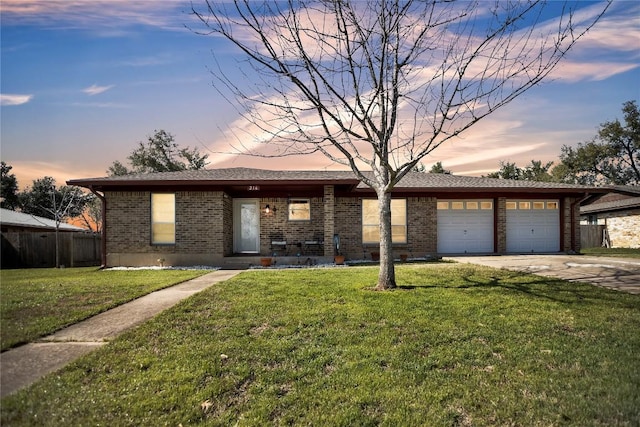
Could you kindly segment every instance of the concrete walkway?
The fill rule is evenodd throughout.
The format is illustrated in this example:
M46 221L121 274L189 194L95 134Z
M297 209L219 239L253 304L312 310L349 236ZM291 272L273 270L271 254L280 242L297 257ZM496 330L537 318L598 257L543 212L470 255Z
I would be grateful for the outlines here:
M640 294L640 260L631 258L597 257L581 255L516 255L494 256L471 256L451 257L445 258L459 262L478 264L496 268L501 268L568 280L589 283L598 286L634 294Z
M103 345L123 332L144 322L182 300L215 284L231 278L241 272L237 270L218 270L180 284L154 292L68 327L35 342L18 347L0 354L0 398L8 395L35 382L47 374L61 368L69 363Z

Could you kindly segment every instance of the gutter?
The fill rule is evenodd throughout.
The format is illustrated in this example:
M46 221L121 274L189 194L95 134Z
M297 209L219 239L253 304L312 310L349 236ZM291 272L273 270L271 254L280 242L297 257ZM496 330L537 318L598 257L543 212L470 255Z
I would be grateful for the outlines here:
M88 189L101 200L101 219L102 223L101 236L101 268L106 268L107 264L106 241L106 228L107 224L106 217L106 199L104 195L99 193L95 190L93 186L89 186Z

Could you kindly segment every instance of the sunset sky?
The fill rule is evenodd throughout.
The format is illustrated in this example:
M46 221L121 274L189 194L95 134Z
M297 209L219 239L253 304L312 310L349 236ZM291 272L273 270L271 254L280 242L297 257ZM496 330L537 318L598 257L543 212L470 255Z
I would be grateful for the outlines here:
M108 167L116 160L125 161L128 154L158 128L173 134L180 145L196 147L203 153L210 153L208 168L245 166L269 169L314 169L337 168L322 156L275 159L263 159L216 154L229 149L229 136L240 123L234 109L214 89L210 69L216 66L212 53L223 67L234 65L240 57L228 42L216 37L199 35L190 29L200 29L190 13L190 3L182 1L98 0L37 1L23 0L2 0L0 4L1 20L1 159L12 166L21 187L29 186L34 178L53 176L60 185L69 179L104 176ZM427 167L439 160L456 174L481 175L498 169L500 160L515 162L522 167L533 159L546 161L557 160L562 144L572 145L592 139L600 123L622 117L621 106L627 100L640 100L640 2L617 0L604 17L572 51L550 81L533 89L456 140L442 146L423 162ZM583 2L587 8L594 3Z

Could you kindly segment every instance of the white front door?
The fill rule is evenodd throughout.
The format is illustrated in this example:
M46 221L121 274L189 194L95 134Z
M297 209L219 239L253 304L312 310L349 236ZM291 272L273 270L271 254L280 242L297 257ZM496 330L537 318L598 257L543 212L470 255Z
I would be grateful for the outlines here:
M236 199L234 202L234 215L233 219L234 223L234 253L259 253L260 247L260 217L259 200L255 199Z

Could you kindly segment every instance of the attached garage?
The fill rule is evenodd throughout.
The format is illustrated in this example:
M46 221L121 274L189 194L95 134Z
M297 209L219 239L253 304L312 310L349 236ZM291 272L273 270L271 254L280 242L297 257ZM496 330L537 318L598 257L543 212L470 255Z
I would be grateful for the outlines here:
M447 254L478 253L494 253L494 204L492 200L437 200L437 247L438 253Z
M559 200L506 200L506 247L508 253L533 253L556 252L560 251L560 217Z

